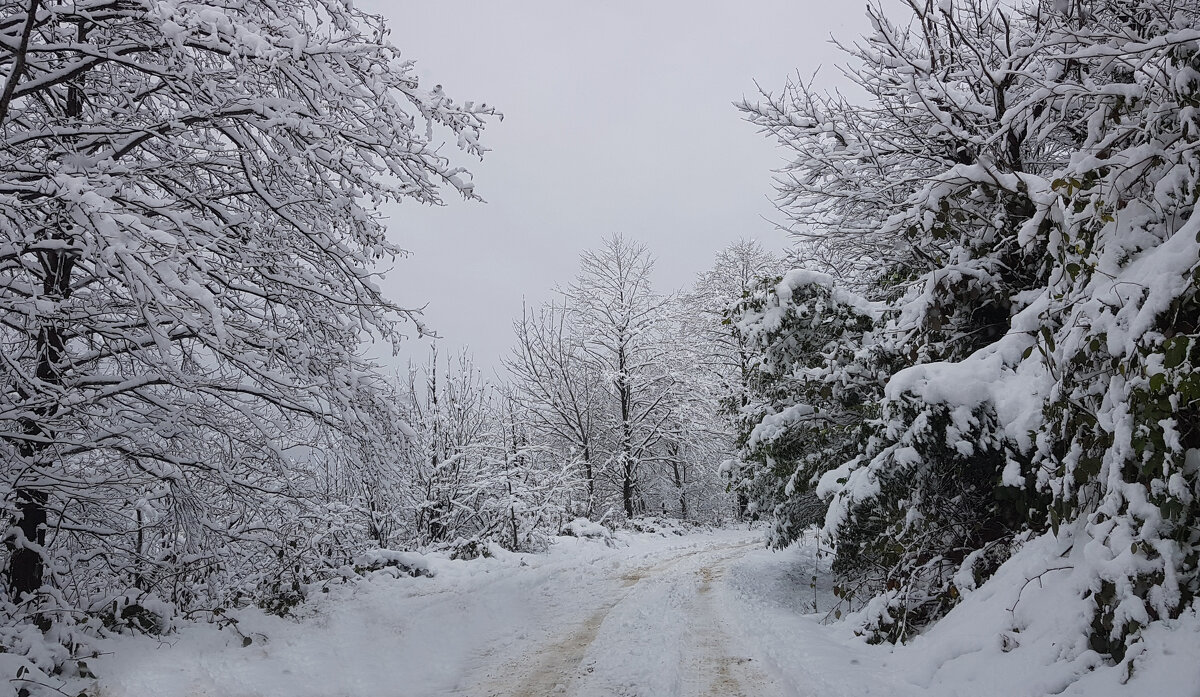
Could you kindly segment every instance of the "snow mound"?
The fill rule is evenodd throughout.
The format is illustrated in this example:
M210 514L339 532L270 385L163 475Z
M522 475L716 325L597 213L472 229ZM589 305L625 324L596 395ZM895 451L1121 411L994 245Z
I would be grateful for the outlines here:
M564 525L560 531L561 535L580 538L600 539L609 540L612 534L610 530L601 524L581 517L579 517Z
M373 549L364 552L356 557L354 561L355 568L360 574L366 572L386 572L391 569L394 576L397 572L413 577L432 577L436 574L431 568L429 558L425 555L412 552L383 549Z

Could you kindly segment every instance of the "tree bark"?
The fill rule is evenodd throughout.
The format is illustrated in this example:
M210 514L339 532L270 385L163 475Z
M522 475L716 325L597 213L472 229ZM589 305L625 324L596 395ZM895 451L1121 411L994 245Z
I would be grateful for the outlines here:
M25 542L36 544L38 549L30 549L11 538L7 543L11 551L8 570L10 590L17 600L24 594L37 592L42 586L45 568L43 552L48 515L48 493L33 486L25 485L16 487L17 525ZM35 340L36 356L35 374L38 381L49 386L61 385L67 330L54 317L42 320ZM70 298L72 276L76 260L74 254L67 251L53 250L39 253L39 261L44 274L42 296L56 307ZM53 438L53 430L43 423L59 411L55 404L32 408L33 417L26 422L25 435L32 436L21 444L19 451L27 464L37 467ZM65 115L69 120L81 118L83 110L83 97L78 82L84 76L79 76L68 85ZM87 39L88 27L81 20L76 29L78 41L82 43ZM56 238L65 239L65 234L60 231L51 234ZM30 9L36 11L37 4L33 3Z

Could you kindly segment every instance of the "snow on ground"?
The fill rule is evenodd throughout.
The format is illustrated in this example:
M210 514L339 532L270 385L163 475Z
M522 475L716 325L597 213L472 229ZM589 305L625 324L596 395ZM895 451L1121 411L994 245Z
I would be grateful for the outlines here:
M91 666L100 677L100 697L421 697L439 695L498 697L565 695L577 697L881 697L1045 694L1046 677L1066 674L1053 655L1006 650L993 624L1002 598L988 600L986 584L928 635L905 647L868 646L844 625L820 622L834 606L827 569L811 538L781 553L763 550L759 531L721 530L683 535L623 534L611 539L560 538L546 555L503 555L469 562L429 559L435 578L381 577L315 597L294 619L281 619L250 610L239 613L239 632L196 625L161 640L145 637L119 639ZM1149 660L1138 677L1164 697L1187 696L1195 685L1178 659L1161 665ZM1200 633L1175 632L1151 638L1165 654L1200 652ZM1094 695L1130 695L1111 681L1083 678L1067 692L1090 684L1102 687Z

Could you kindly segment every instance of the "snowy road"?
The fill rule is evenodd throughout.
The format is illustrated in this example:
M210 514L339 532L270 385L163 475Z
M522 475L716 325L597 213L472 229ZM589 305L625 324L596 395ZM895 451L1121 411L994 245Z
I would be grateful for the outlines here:
M713 590L727 574L729 564L762 544L754 541L719 544L676 553L657 563L639 566L608 577L621 590L606 598L579 623L559 630L545 642L522 647L506 667L489 670L461 694L500 697L535 695L675 695L693 697L752 695L766 697L778 694L771 679L758 668L745 644L724 630L731 622Z
M831 632L811 609L829 610L828 581L818 570L817 588L810 585L816 562L813 547L802 545L779 554L763 550L758 532L725 530L681 536L628 535L611 547L598 540L561 539L547 555L514 555L470 562L435 561L436 578L378 579L316 597L298 618L286 620L248 610L239 615L239 631L254 641L245 648L240 634L207 626L187 628L163 642L144 637L117 640L109 654L94 661L102 697L429 697L447 695L474 697L821 697L918 694L894 679L886 665L887 654Z

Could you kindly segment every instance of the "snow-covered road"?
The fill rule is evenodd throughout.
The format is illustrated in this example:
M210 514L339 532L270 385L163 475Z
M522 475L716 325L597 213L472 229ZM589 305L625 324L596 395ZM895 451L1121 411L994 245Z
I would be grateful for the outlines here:
M546 641L518 646L515 654L478 677L461 694L500 697L532 695L679 695L685 697L751 695L767 697L780 693L773 688L773 682L754 662L753 653L740 638L726 630L732 622L714 590L723 583L730 564L761 545L758 541L717 542L667 554L663 560L607 573L608 592L591 595L598 607L590 608L581 622L556 627Z
M887 653L836 637L811 609L829 610L828 582L819 572L816 589L810 584L816 563L814 547L804 544L782 553L765 551L756 531L724 530L679 536L625 535L610 546L599 540L562 539L545 555L511 555L469 562L433 561L436 578L378 578L351 588L336 588L307 605L301 618L286 620L247 610L239 617L239 631L253 640L246 648L239 633L204 626L187 628L163 642L143 637L116 641L111 654L94 661L103 697L200 697L419 697L442 695L481 697L535 697L554 695L582 697L768 697L860 695L909 695L886 667Z

